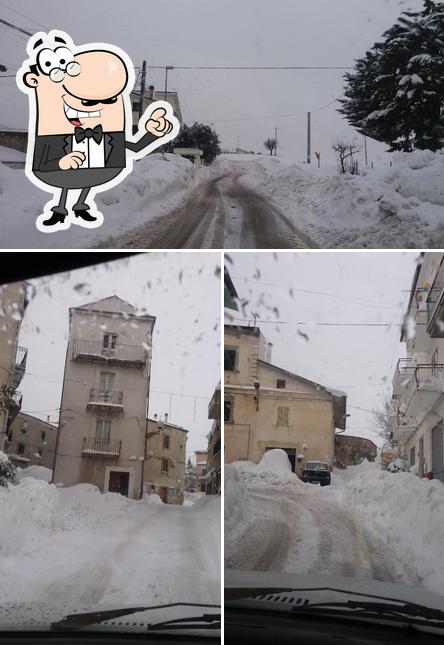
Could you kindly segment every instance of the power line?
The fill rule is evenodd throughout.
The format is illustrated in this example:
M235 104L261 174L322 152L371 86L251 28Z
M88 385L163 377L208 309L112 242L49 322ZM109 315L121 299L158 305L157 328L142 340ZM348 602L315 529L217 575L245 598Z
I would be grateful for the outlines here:
M1 18L0 19L0 23L1 23L12 29L22 33L28 36L33 36L33 34L32 33L27 31L22 28L15 25Z
M45 29L49 30L48 27L47 27L36 21L30 17L14 9L5 3L4 2L0 2L0 6L1 5L9 10L14 13L24 18L40 27L42 27Z
M174 69L189 70L335 70L354 69L354 67L348 66L181 66L173 65ZM165 69L166 65L150 65L149 69Z

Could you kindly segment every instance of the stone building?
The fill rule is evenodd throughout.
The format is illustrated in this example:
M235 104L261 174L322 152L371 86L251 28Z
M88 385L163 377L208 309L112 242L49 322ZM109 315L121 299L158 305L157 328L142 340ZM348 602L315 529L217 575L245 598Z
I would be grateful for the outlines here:
M267 342L258 327L248 326L225 325L224 370L225 379L224 396L224 417L225 463L243 459L258 463L268 449L279 448L286 451L294 472L307 460L321 460L333 466L335 439L335 428L345 430L346 416L346 395L306 379L271 363L271 344Z
M341 434L337 434L335 438L335 465L342 468L348 466L356 465L360 463L365 459L374 462L377 455L377 447L374 442L366 438Z
M40 465L52 470L54 462L57 433L57 427L48 422L25 413L20 412L11 424L8 434L8 440L6 452L14 463L19 466L24 467L31 465Z
M181 427L168 422L168 414L163 420L155 418L147 420L147 459L144 470L145 491L149 494L154 493L158 494L164 503L179 504L183 503L185 483L185 465L187 436L188 431Z
M208 458L206 478L206 493L218 495L221 491L221 399L221 386L219 382L216 388L209 405L208 417L213 420L213 424L211 430L207 436L208 444L208 448L207 452Z
M11 424L21 409L22 395L18 389L26 368L28 350L18 345L18 341L21 323L28 304L26 282L17 282L0 286L0 386L10 386L14 391L12 403L9 409L5 412L0 411L0 450L4 449Z
M206 492L206 478L207 474L208 454L207 450L201 450L195 451L196 471L196 486L197 492Z
M55 465L53 476L54 483L67 486L83 483L93 484L103 492L117 492L132 498L138 498L142 492L142 473L145 465L147 404L149 393L152 336L155 320L154 316L138 313L135 307L115 295L69 311L69 338L66 357Z

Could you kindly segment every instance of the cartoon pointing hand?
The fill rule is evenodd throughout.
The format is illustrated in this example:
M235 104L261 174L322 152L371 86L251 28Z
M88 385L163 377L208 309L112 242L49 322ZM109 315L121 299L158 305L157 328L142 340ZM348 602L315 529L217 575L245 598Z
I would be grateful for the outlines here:
M157 137L161 137L166 135L170 133L173 127L173 125L169 120L165 118L166 112L164 108L161 107L154 110L151 115L149 119L146 123L145 127L147 131Z

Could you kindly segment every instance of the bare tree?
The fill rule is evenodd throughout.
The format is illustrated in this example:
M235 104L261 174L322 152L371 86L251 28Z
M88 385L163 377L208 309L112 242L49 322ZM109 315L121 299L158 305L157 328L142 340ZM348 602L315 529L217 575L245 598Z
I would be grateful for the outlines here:
M358 162L354 160L354 155L360 151L360 146L352 142L337 137L335 141L332 144L332 149L336 152L338 159L338 169L341 174L358 174Z
M391 400L387 395L384 399L380 408L374 408L372 412L373 420L378 428L376 432L386 440L390 441L392 437L392 433L390 432L388 423L391 404Z
M274 150L276 146L276 139L272 138L268 138L264 143L265 148L269 150L270 151L270 155L272 155Z

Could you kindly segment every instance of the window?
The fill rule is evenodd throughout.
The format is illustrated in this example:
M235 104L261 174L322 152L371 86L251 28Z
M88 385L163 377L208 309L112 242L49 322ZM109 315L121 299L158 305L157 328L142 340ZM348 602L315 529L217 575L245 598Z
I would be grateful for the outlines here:
M21 443L18 444L18 449L17 451L19 455L23 455L25 451L25 444Z
M207 474L207 470L206 467L202 467L201 472L201 476L205 476Z
M40 449L39 448L38 453L39 457L42 457L42 450Z
M170 439L169 435L165 434L163 437L163 449L168 450L170 446Z
M164 459L162 459L161 462L161 468L162 472L168 472L168 460Z
M96 431L95 435L96 439L110 441L111 425L111 421L109 420L98 419L96 422Z
M136 112L139 112L140 108L140 101L133 101L132 106L132 110Z
M113 334L105 334L104 333L102 346L103 350L115 350L117 346L117 335Z
M27 424L24 422L21 426L20 430L21 434L26 434L27 432Z
M101 372L100 377L100 391L103 392L109 392L113 390L115 373Z
M410 450L410 466L414 466L415 464L415 447L412 447Z
M277 379L276 383L276 387L279 389L285 389L286 387L286 380L284 379Z
M41 431L41 441L46 441L46 431Z
M277 426L288 426L289 424L289 408L287 407L278 407L277 412Z
M233 413L234 401L231 399L225 399L224 402L224 421L227 422L233 422Z
M224 347L224 371L233 371L237 370L238 359L238 355L239 349L231 347Z

